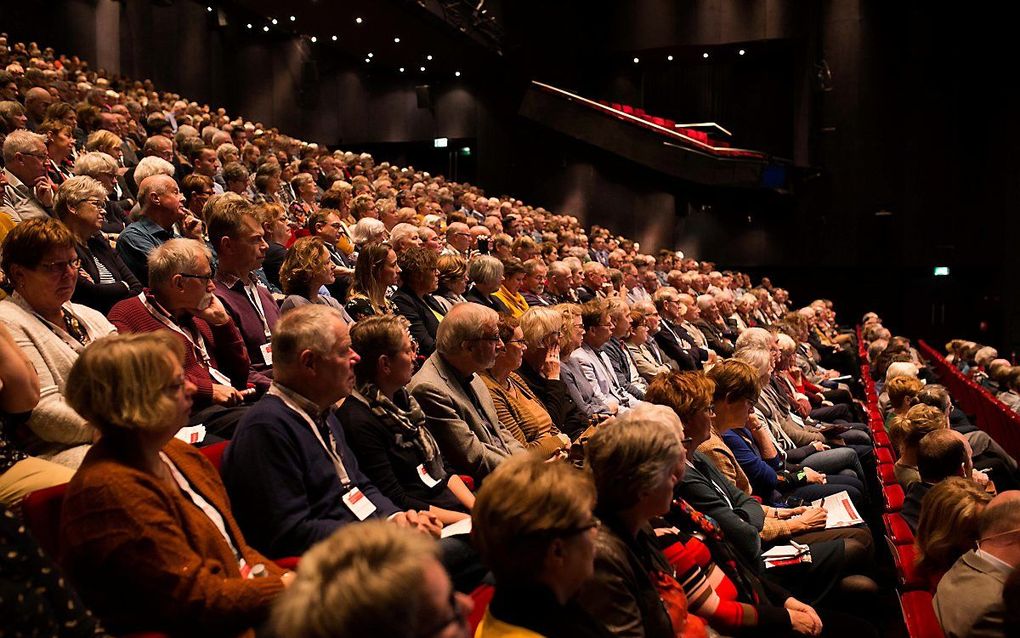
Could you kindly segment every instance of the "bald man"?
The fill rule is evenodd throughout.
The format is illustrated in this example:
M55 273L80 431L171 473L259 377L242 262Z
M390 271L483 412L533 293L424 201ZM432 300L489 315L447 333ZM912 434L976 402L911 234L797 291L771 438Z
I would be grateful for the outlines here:
M1007 491L994 498L979 516L978 525L979 539L976 547L960 557L939 583L933 604L946 638L988 638L1005 636L1003 587L1007 579L1020 564L1020 491Z
M155 175L145 178L139 185L139 204L141 208L141 218L127 226L117 239L116 249L125 263L143 284L148 285L148 272L147 259L150 252L156 247L177 236L175 224L180 224L183 236L202 241L201 224L185 207L185 200L174 178L164 175Z

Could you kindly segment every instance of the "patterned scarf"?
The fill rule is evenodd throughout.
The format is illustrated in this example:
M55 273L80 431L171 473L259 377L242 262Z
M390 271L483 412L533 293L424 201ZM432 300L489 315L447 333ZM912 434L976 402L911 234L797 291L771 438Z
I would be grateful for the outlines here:
M407 405L406 409L399 406L383 394L373 383L367 382L358 387L355 393L356 397L366 403L373 414L385 424L394 436L396 447L403 449L416 449L431 477L441 482L447 475L435 440L425 427L425 416L415 399L403 388L397 391L396 400Z

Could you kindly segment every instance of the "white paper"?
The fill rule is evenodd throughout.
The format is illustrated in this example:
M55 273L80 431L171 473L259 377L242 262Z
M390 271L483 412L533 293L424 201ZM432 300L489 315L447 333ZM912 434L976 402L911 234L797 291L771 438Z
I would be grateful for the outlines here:
M812 507L822 507L827 511L826 529L842 528L860 524L864 522L860 516L847 492L843 491L818 500L812 503Z
M182 427L175 435L174 437L187 443L193 445L200 443L206 438L206 428L202 423L195 426L188 426Z
M472 519L469 517L443 527L440 537L445 538L456 535L470 534L472 527Z

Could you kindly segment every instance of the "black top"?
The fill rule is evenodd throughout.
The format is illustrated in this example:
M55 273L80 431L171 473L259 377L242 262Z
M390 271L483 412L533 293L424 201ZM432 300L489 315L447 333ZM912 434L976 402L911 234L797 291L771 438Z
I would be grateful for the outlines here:
M498 584L488 610L491 615L500 621L535 632L547 638L608 638L613 635L604 625L590 615L574 601L569 601L565 606L560 604L553 593L544 584L532 583L525 586Z
M426 358L435 351L435 339L440 321L438 317L444 314L430 293L420 298L410 290L402 286L393 293L391 300L398 314L406 318L410 322L409 330L411 335L418 344L419 355Z
M517 372L544 406L559 430L575 440L588 426L587 416L580 410L571 397L566 385L562 380L546 379L533 369L527 361L523 361Z
M511 314L510 310L497 298L492 295L487 295L478 290L476 287L472 287L464 296L466 301L480 304L490 308L502 314Z
M89 275L91 281L79 275L71 301L92 308L106 315L117 302L130 297L136 296L142 292L142 285L107 240L100 232L90 237L85 245L76 244L76 251L81 263L80 268ZM99 268L96 264L96 260L102 263L115 279L115 283L101 284Z
M282 290L279 277L281 267L287 252L286 248L280 244L273 242L268 242L268 246L262 266L268 282Z
M335 414L341 423L349 445L357 458L360 468L381 493L387 497L400 509L427 510L430 505L456 511L467 511L448 487L448 476L433 487L428 487L417 474L417 467L426 460L420 457L417 447L400 448L396 445L394 433L374 415L364 402L349 396Z

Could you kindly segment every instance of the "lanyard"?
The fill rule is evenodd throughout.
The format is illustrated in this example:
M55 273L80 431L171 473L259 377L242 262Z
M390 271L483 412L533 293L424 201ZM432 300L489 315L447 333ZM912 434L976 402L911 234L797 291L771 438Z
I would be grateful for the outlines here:
M151 302L143 291L138 297L148 312L158 321L170 330L183 336L191 344L203 366L208 369L211 365L211 359L206 348L204 341L200 334L197 340L189 331L185 330L172 320L168 313L160 306Z
M265 338L269 339L272 335L266 316L260 295L256 284L252 283L247 283L242 285L246 295L255 308L263 325Z
M725 501L731 510L734 509L733 504L727 493L706 473L702 472L705 477ZM688 466L701 472L700 468L697 468L689 459L687 462Z
M230 548L235 557L243 567L244 559L228 533L224 519L218 510L195 490L191 486L187 479L163 451L158 454L170 471L173 478L179 487L189 498L196 507L206 515L218 530Z
M327 425L326 429L331 443L327 445L314 421L306 412L295 404L291 398L287 396L286 391L281 389L278 384L273 383L267 393L280 399L287 407L301 416L311 430L315 437L329 457L333 465L338 478L344 491L348 489L351 484L349 476L343 464L343 460L336 451L336 442L332 432Z
M69 330L56 325L44 318L36 312L32 311L36 318L40 320L54 335L60 339L73 350L80 354L88 344L92 341L92 337L89 333L87 327L83 324L71 313L67 309L61 308L66 323L69 316L76 322L81 331L83 339L81 342L67 331Z

